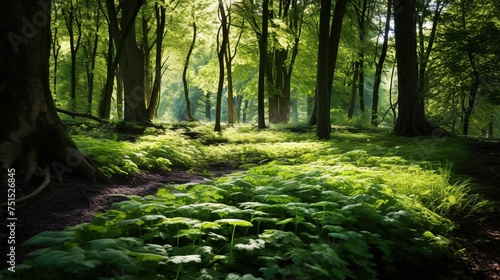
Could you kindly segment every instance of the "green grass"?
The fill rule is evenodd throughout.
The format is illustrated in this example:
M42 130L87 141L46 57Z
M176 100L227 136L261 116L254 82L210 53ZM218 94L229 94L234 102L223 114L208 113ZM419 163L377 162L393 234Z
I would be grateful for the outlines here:
M25 245L42 245L30 255L31 259L16 267L19 278L56 279L130 279L139 277L143 279L288 279L384 279L398 277L402 279L461 277L463 271L449 271L448 265L457 255L457 248L453 241L453 230L461 221L473 218L490 205L473 192L474 188L469 181L454 175L452 166L463 164L468 156L459 138L433 139L395 137L385 131L353 133L339 132L332 134L332 140L324 142L315 140L313 132L296 133L284 128L258 131L251 127L231 128L216 134L207 127L189 126L204 136L195 140L187 140L179 130L162 132L152 131L133 142L116 141L114 136L99 140L83 135L74 137L80 148L100 163L101 169L109 175L146 169L182 168L198 170L222 163L249 168L244 172L239 172L202 184L167 185L154 196L124 196L125 200L114 204L113 209L97 215L91 223L77 225L60 232L45 232L31 238Z

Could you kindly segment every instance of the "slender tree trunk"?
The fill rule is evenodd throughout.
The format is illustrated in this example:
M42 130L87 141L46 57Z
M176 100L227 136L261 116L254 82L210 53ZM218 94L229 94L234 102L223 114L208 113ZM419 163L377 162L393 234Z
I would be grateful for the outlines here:
M227 98L228 106L228 113L227 111L228 122L229 126L234 124L234 99L233 84L231 59L229 58L231 55L230 51L231 51L230 45L228 43L228 50L227 50L225 55L227 74L227 86L228 100Z
M114 53L114 49L111 30L108 26L108 33L109 37L108 42L108 46L106 58L106 80L104 85L101 91L101 99L99 104L98 113L99 117L103 119L109 119L111 114L111 103L113 90L113 86L116 66L115 67L113 57ZM121 119L121 117L118 118Z
M224 63L224 59L225 53L227 49L228 36L227 25L227 17L222 0L219 0L219 11L221 22L222 36L222 40L218 54L219 68L219 79L217 96L216 105L216 120L215 124L214 131L219 132L221 131L221 111L222 95L224 80L224 72L225 68Z
M207 93L205 97L205 116L207 120L211 121L211 102L210 98L211 94L209 93Z
M193 21L192 25L193 29L193 35L189 50L186 56L182 77L184 91L184 95L186 104L186 115L188 122L195 121L191 114L191 103L189 97L189 90L187 78L187 73L189 66L189 61L196 42L197 28L196 23Z
M51 22L52 28L51 27L52 32L51 36L52 40L51 45L52 49L53 65L54 69L53 74L53 89L52 93L57 96L57 86L58 64L58 60L59 54L61 47L61 45L59 41L58 28L58 17L59 13L58 10L59 10L57 5L55 5L55 1L53 1L53 15L54 15L52 23Z
M151 53L152 48L150 48L149 37L149 30L150 28L148 22L150 17L146 13L144 8L141 13L142 40L142 51L144 58L144 87L145 103L146 107L149 107L149 102L151 99L152 86L151 85L152 78Z
M394 130L396 134L410 136L423 135L431 135L433 128L431 124L426 120L420 104L418 89L418 82L416 44L416 36L415 13L416 9L414 0L399 0L399 4L403 7L399 13L395 13L395 28L396 50L398 77L398 117Z
M427 90L425 86L426 78L426 74L428 62L432 51L434 42L436 37L437 27L443 9L446 5L446 1L437 1L434 12L432 23L431 31L429 37L429 41L425 49L424 44L423 24L419 25L420 31L420 38L421 42L420 52L418 86L420 97L420 103L425 115L424 105L424 101Z
M355 100L357 85L358 78L359 74L360 62L358 61L354 63L354 70L353 77L351 85L351 92L349 101L348 118L351 119L352 119L354 111L355 104Z
M156 4L155 7L155 12L157 28L156 33L156 40L155 75L152 91L150 96L149 105L147 109L148 115L151 120L156 117L158 105L159 105L159 99L161 84L162 68L163 40L166 22L166 7Z
M317 130L316 134L321 139L330 139L331 124L330 123L330 96L328 86L328 74L329 42L329 27L331 4L331 0L322 0L321 3L320 17L319 38L317 76Z
M245 123L247 122L247 110L249 106L250 101L247 98L244 102L244 106L242 110L242 122Z
M95 180L102 178L92 161L81 153L65 131L64 126L58 116L50 91L49 67L50 47L50 19L51 1L21 1L7 0L0 2L0 17L2 21L0 28L0 62L2 66L0 70L0 79L2 100L0 107L0 166L4 171L14 167L17 174L23 174L23 179L16 175L18 182L33 183L30 179L34 176L47 174L49 167L59 180L64 180L69 174L80 175L87 179ZM7 172L3 172L0 177L3 182L7 182L6 177ZM2 187L7 186L2 182Z
M81 22L78 16L77 12L79 8L78 0L75 2L69 0L69 6L67 12L63 7L62 11L65 16L65 21L67 29L69 34L70 46L71 63L70 72L70 96L71 106L75 111L76 107L76 95L77 77L76 73L77 61L76 61L82 35L81 32ZM75 39L75 23L76 25L76 38L76 42Z
M366 39L366 32L365 19L367 16L367 8L368 2L367 0L363 0L363 3L361 12L358 16L358 36L361 43L361 47L359 51L358 77L359 85L358 83L359 91L358 89L359 95L359 102L360 110L364 117L365 108L364 93L364 61L365 57L364 47Z
M118 120L122 120L124 111L123 110L123 83L121 77L119 68L117 68L116 71L116 100L117 114L117 118Z
M96 30L92 43L91 51L89 59L90 61L86 63L87 81L87 113L92 114L93 93L94 89L95 65L97 53L98 45L98 40L99 38L98 33L100 24L98 21L96 25Z
M372 104L371 122L372 126L378 126L378 110L379 92L381 80L385 59L387 54L388 44L388 39L390 27L390 22L392 7L391 9L392 4L392 0L388 0L384 36L381 52L378 62L376 64L376 69L375 74L373 91Z
M259 42L259 66L258 89L258 128L262 129L266 128L265 121L265 111L264 106L265 98L264 100L265 90L265 81L267 58L267 48L268 30L269 8L269 0L263 0L262 31L260 35Z

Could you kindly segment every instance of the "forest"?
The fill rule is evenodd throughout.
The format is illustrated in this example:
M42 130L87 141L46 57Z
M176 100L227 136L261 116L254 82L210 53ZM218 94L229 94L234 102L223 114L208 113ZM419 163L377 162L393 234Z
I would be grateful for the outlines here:
M0 162L1 224L5 231L0 232L0 279L500 279L500 139L500 7L494 0L26 0L2 0L0 7Z

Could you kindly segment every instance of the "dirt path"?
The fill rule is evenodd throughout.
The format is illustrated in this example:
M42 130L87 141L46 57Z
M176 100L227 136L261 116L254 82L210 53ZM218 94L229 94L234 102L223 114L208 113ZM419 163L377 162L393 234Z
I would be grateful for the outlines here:
M16 210L17 221L16 234L16 260L19 264L28 252L34 248L25 248L19 245L36 234L45 231L55 231L62 230L67 226L90 222L96 213L108 210L112 203L120 200L113 194L132 194L142 196L156 194L157 190L167 184L179 184L191 182L200 182L236 171L237 170L216 170L210 176L198 175L185 171L175 170L171 172L153 173L148 172L125 176L108 185L68 180L61 182L55 182L41 194L23 205L18 206ZM5 239L6 234L0 231L0 252L7 252L8 245ZM2 228L6 227L2 224Z

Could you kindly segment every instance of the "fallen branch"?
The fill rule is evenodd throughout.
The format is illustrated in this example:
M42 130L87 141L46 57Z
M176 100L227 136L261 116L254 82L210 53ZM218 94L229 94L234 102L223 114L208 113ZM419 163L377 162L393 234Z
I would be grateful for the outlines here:
M64 109L58 108L56 108L56 111L62 113L75 117L82 117L91 119L96 121L100 123L109 123L109 121L92 115L88 113L84 113L69 111Z

